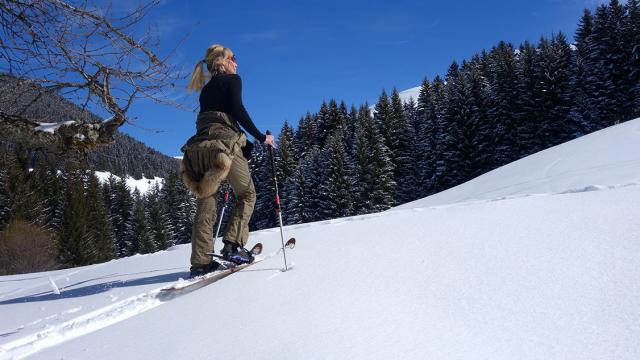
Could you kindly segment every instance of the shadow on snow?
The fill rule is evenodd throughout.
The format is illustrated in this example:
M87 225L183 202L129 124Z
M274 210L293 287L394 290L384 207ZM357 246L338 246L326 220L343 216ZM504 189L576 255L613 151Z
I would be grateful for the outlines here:
M186 279L190 275L188 271L177 272L152 276L128 280L119 280L90 285L74 289L69 288L92 280L83 281L79 283L67 286L60 289L60 294L56 294L49 291L37 294L30 295L4 301L0 301L0 305L35 302L74 298L88 296L102 293L115 288L122 288L136 286L165 283L176 281L180 278Z

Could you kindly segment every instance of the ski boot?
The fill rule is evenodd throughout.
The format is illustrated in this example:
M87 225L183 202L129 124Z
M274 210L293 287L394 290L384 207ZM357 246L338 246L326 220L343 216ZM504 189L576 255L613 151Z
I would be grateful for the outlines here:
M242 247L237 244L226 241L224 241L224 247L221 251L221 254L224 259L239 265L250 263L254 262L254 255L248 250Z
M190 269L190 277L192 278L203 275L220 270L224 270L226 267L222 264L214 260L208 264L204 265L192 265Z

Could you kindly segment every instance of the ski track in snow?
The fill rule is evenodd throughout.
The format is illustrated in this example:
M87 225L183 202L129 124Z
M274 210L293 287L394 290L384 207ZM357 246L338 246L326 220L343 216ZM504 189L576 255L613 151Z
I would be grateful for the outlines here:
M144 294L132 297L107 307L102 308L70 320L58 325L46 327L43 331L12 341L0 347L0 358L15 359L22 359L41 350L95 331L114 324L154 308L162 303L158 297L159 289ZM81 309L70 309L64 313L73 313Z
M189 293L176 293L166 294L162 289L181 286L190 281L181 278L176 281L138 295L133 296L111 305L100 308L57 325L46 325L45 329L12 341L0 346L0 359L22 359L47 348L99 330L141 314L173 299ZM82 307L75 307L47 317L33 321L9 331L3 331L0 337L16 334L26 327L36 325L47 320L60 319L66 315L81 311ZM264 256L263 262L282 253L280 249ZM281 274L284 269L270 269L275 272L266 279L270 280ZM41 277L54 285L53 277ZM76 271L56 278L59 279L67 277L71 274L76 274L80 271ZM56 287L49 292L60 295L60 291ZM118 297L110 294L111 301L116 301ZM257 270L249 268L237 272ZM289 264L289 270L293 269L293 264Z

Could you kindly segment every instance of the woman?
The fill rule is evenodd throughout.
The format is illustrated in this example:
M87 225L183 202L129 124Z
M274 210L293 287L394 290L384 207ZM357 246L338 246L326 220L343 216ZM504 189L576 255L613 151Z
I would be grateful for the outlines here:
M198 62L195 67L188 88L189 92L200 91L200 112L196 121L197 134L190 138L182 149L184 153L180 171L180 175L184 183L197 197L197 206L192 235L191 276L196 276L217 270L221 265L206 254L213 252L213 227L216 216L216 197L221 182L227 179L236 197L236 205L232 216L224 232L223 239L224 247L221 253L224 258L239 264L253 262L253 256L244 247L248 239L248 226L256 201L256 191L249 171L246 153L251 146L239 125L260 142L274 147L273 135L265 135L257 129L243 105L241 97L241 79L237 74L237 63L232 51L221 45L212 45L207 49L204 60ZM205 86L204 66L212 76Z

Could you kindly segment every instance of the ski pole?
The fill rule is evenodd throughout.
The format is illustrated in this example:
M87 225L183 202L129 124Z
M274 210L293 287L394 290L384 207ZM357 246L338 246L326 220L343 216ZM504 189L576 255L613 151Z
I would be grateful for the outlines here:
M274 150L272 146L268 144L269 154L270 154L271 166L273 175L273 179L275 188L275 212L277 213L279 220L281 238L283 255L285 267L285 271L288 270L285 247L283 229L282 213L281 212L279 192L276 171L274 155ZM266 134L271 135L270 131L267 130Z
M215 250L215 243L218 237L221 225L228 202L229 196L229 192L228 187L225 192L224 199L224 205L222 209L219 221L214 239L214 243L213 245Z

